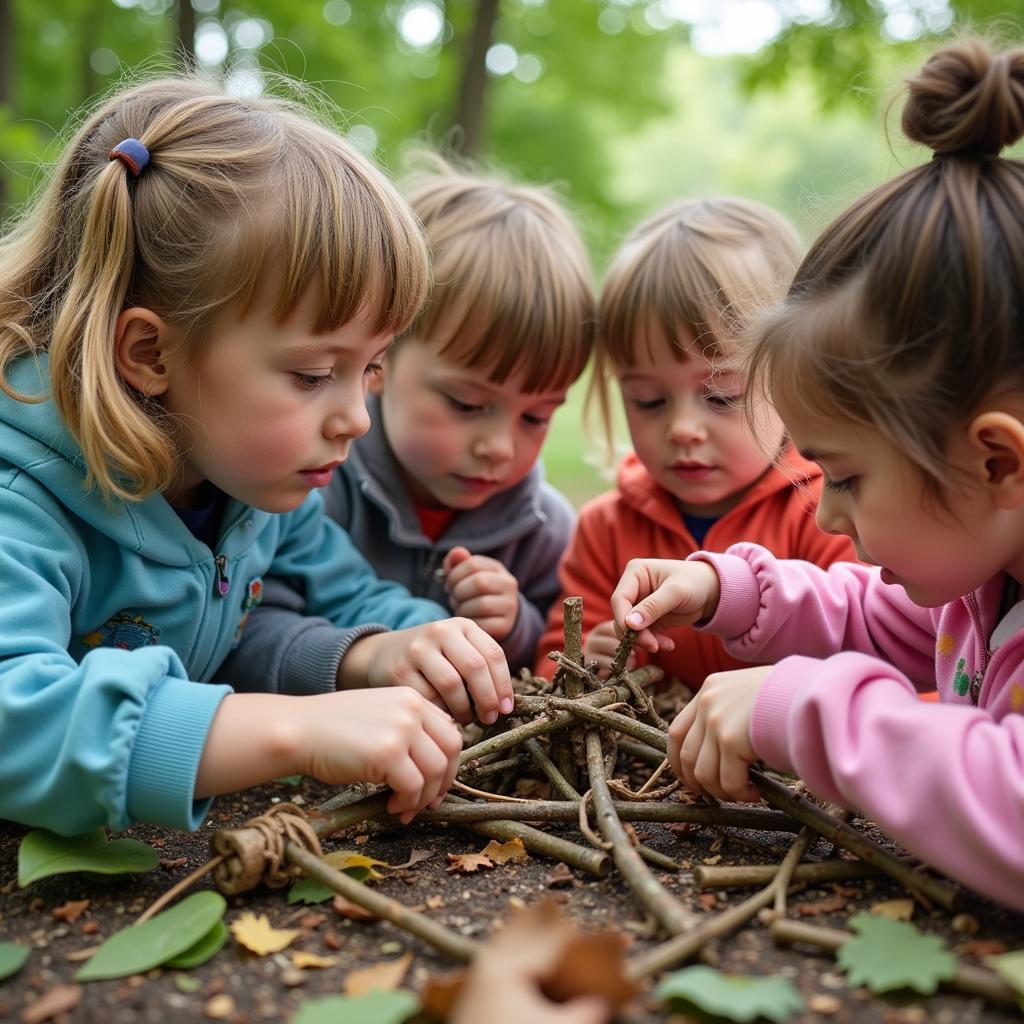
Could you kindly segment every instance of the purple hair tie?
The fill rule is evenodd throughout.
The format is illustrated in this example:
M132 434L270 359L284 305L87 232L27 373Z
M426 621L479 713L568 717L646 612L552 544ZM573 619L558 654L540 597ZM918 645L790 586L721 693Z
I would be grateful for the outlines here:
M150 162L150 155L148 149L138 140L134 138L127 138L115 146L108 154L109 160L120 159L129 169L136 179Z

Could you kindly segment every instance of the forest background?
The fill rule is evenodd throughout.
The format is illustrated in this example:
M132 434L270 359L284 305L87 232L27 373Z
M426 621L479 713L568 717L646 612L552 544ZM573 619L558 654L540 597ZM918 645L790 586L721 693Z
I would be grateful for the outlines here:
M131 75L174 67L183 57L226 79L230 89L244 94L272 88L281 72L310 85L309 99L324 108L349 139L399 177L410 146L447 146L527 181L554 184L575 214L589 247L597 279L622 235L647 214L678 198L734 193L764 201L791 217L807 242L858 193L928 155L900 143L886 110L900 83L939 39L965 31L982 31L1006 43L1024 42L1024 0L388 0L0 0L0 220L15 216L60 150L67 117ZM556 418L544 455L549 477L577 503L609 486L581 426L583 386L578 385Z

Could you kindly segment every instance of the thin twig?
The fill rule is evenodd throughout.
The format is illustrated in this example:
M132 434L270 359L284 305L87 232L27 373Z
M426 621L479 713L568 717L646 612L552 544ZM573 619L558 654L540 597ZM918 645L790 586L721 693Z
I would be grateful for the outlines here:
M956 910L963 901L962 894L944 882L917 873L900 860L863 834L829 814L811 802L795 794L786 786L766 776L763 772L753 768L749 772L751 780L768 803L790 815L899 881L914 894L935 902L947 910Z
M813 830L805 826L800 832L781 864L772 883L774 890L774 912L778 918L785 917L787 909L787 893L793 878L794 871L802 859L816 834Z
M146 910L139 917L134 924L139 925L151 918L171 902L182 892L189 888L192 884L211 872L225 860L225 855L221 854L214 857L182 879L160 897Z
M506 795L501 795L473 788L462 783L457 780L453 780L452 784L452 788L484 800L498 802L529 803L532 802L528 799Z
M538 740L534 739L529 739L524 743L524 747L544 773L553 787L564 799L575 800L580 798L580 794L568 781L551 759L545 753Z
M598 826L605 838L613 844L613 857L618 868L643 905L665 929L675 935L692 927L694 916L659 883L632 845L616 813L606 781L602 746L599 732L590 729L586 736L587 763Z
M669 765L668 759L666 757L650 776L637 792L637 796L641 796L647 793L659 779Z
M588 809L592 796L592 792L589 788L581 798L578 809L578 827L581 832L594 847L607 851L611 850L613 844L597 835L590 826L588 818Z

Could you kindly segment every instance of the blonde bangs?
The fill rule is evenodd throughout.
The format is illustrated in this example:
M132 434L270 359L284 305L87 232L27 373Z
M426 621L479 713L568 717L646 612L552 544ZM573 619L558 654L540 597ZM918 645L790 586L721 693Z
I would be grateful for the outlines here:
M437 157L430 158L430 171L411 178L408 199L424 225L433 260L433 287L426 307L409 332L465 366L482 369L494 383L502 383L515 374L522 374L524 389L530 394L568 386L580 376L590 357L596 329L596 312L588 255L571 221L548 190L455 171Z

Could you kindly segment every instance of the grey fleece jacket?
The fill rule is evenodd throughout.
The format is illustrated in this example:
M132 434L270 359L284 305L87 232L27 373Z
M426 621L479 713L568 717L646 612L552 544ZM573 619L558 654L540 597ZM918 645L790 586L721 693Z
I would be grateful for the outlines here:
M381 578L401 583L417 597L427 598L451 610L440 567L447 552L458 545L500 561L519 581L519 613L513 630L501 644L512 671L532 665L549 606L560 592L557 568L571 533L576 514L566 498L545 482L538 464L519 485L490 499L477 509L460 512L436 544L423 535L412 501L400 483L399 469L381 424L379 403L372 397L367 401L372 423L369 433L353 443L348 461L336 472L324 495L326 511L348 532L355 546ZM350 631L337 630L324 620L303 616L304 601L300 592L283 581L268 580L261 605L253 609L241 642L219 671L218 677L233 683L252 678L286 693L328 692L334 689L337 669L344 651L355 639ZM302 679L294 675L301 665Z

